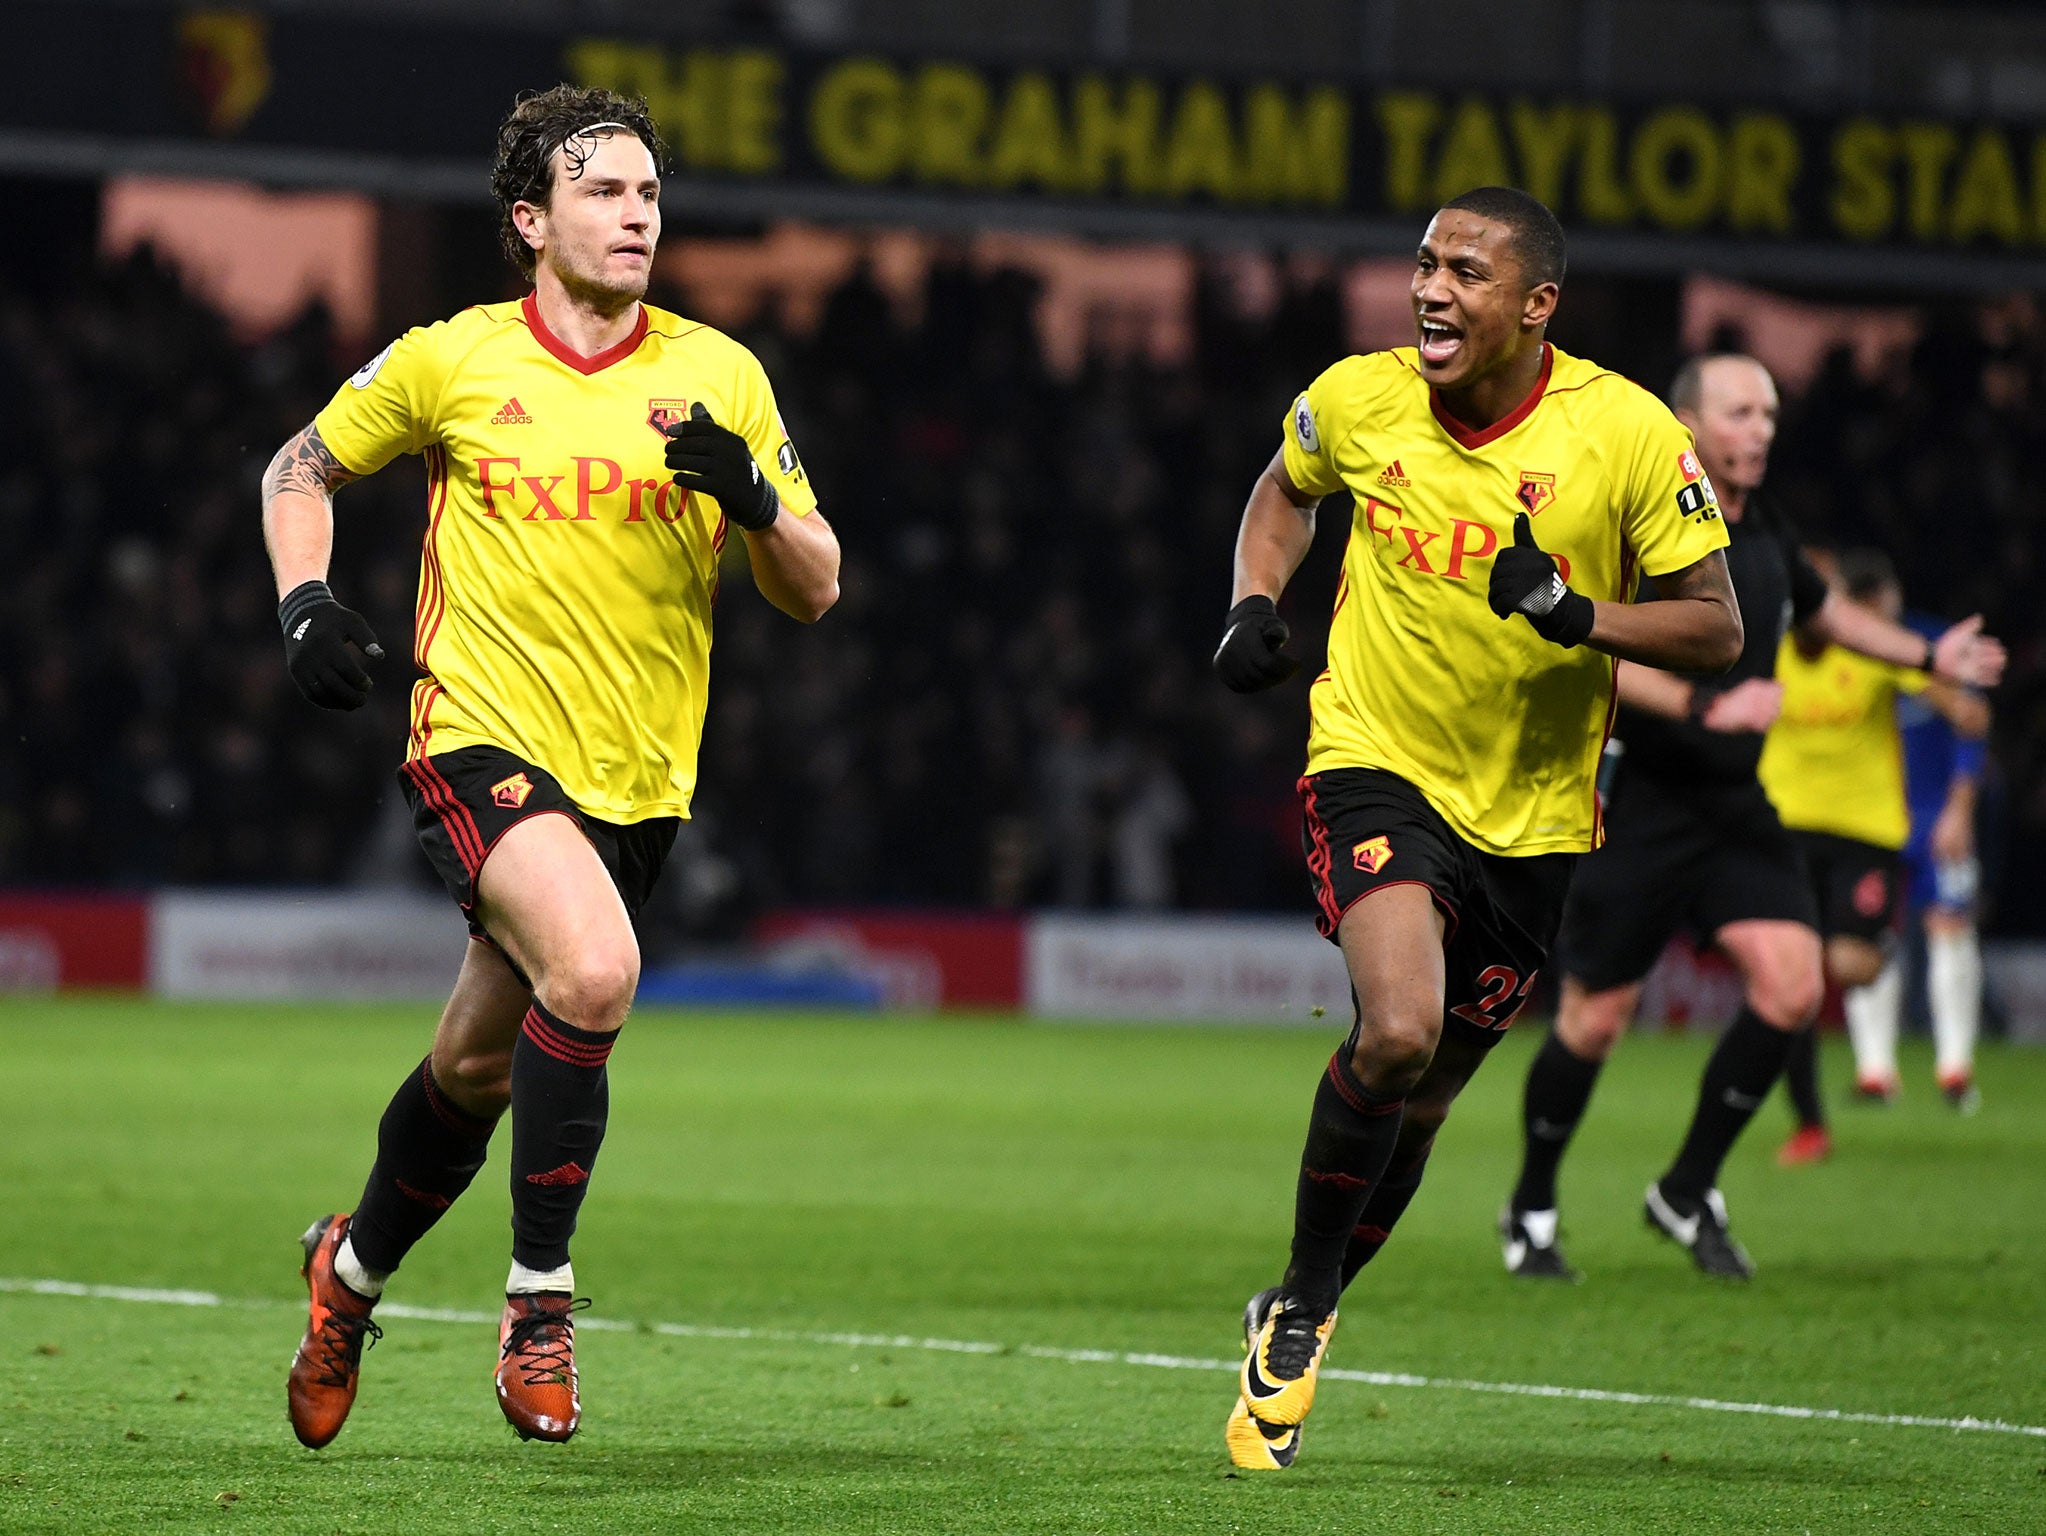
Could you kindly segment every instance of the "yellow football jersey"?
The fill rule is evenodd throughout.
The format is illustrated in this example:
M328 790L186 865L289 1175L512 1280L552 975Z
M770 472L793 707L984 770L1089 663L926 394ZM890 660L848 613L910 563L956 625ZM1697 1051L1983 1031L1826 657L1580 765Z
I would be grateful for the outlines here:
M1909 833L1901 737L1897 721L1896 695L1923 691L1925 674L1830 645L1815 657L1806 657L1787 636L1778 649L1776 676L1784 691L1780 715L1766 736L1758 770L1762 785L1786 826L1799 830L1828 833L1891 849L1903 848Z
M1452 418L1420 374L1412 347L1351 357L1330 368L1296 401L1285 426L1284 463L1295 485L1314 495L1350 490L1355 510L1330 632L1328 668L1312 687L1308 772L1348 766L1385 769L1411 782L1459 834L1486 852L1519 855L1588 850L1603 840L1593 779L1612 717L1615 662L1589 647L1559 649L1517 617L1501 622L1486 604L1492 554L1512 540L1514 516L1522 511L1574 590L1594 600L1630 601L1639 571L1660 576L1689 566L1729 543L1712 488L1692 452L1691 435L1655 397L1620 376L1549 346L1539 383L1520 406L1489 428L1474 431Z
M578 807L613 823L689 813L705 709L717 562L727 528L715 502L681 490L665 467L663 426L701 401L717 421L743 434L791 514L808 515L816 500L781 423L763 368L746 348L715 330L645 304L634 334L597 357L581 357L548 330L532 298L476 308L406 334L346 382L315 420L323 441L349 471L368 475L403 452L426 455L430 499L418 599L409 758L488 743L551 771Z

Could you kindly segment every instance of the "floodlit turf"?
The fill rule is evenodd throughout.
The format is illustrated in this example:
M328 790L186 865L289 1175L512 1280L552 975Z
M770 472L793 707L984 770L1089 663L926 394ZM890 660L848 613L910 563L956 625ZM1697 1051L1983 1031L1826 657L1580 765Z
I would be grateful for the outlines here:
M581 1335L586 1428L568 1447L519 1444L493 1402L488 1325L389 1317L349 1428L321 1454L297 1448L283 1417L283 1371L302 1324L295 1237L314 1215L353 1203L386 1095L423 1049L431 1009L216 1007L10 1000L0 1011L0 1276L212 1291L233 1304L207 1307L0 1292L0 1532L238 1529L266 1532L1211 1532L2039 1531L2046 1528L2046 1438L1328 1381L1293 1472L1231 1478L1219 1435L1234 1389L1224 1372L1044 1358L1027 1346L1229 1358L1241 1302L1281 1267L1296 1154L1312 1083L1336 1031L1071 1028L986 1021L639 1014L613 1060L613 1126L576 1248L579 1277L602 1319L989 1341L1004 1353L612 1330ZM1907 1054L1910 1094L1890 1111L1839 1105L1833 1163L1784 1172L1771 1159L1786 1116L1772 1104L1728 1170L1724 1188L1762 1275L1745 1290L1709 1284L1640 1224L1639 1199L1687 1115L1703 1045L1674 1037L1629 1041L1603 1083L1563 1186L1568 1253L1591 1277L1576 1289L1509 1282L1490 1228L1512 1170L1520 1077L1537 1030L1523 1028L1465 1097L1411 1216L1346 1303L1332 1366L2046 1426L2046 1052L1989 1051L1981 1116L1958 1120L1931 1093L1924 1054ZM503 1146L483 1176L393 1283L394 1303L494 1312L507 1258Z

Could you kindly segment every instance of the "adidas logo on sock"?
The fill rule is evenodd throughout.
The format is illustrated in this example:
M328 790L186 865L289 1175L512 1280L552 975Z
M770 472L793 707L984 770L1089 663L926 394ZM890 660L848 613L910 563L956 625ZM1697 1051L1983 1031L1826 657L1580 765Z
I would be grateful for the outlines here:
M589 1172L576 1162L571 1161L545 1172L527 1175L524 1180L530 1184L547 1187L560 1187L580 1185L587 1182L590 1176Z

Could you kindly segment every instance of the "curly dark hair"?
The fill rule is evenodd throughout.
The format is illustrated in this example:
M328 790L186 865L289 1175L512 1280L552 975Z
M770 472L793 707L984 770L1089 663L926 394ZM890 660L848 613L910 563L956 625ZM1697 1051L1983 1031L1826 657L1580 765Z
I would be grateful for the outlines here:
M651 153L658 171L666 170L667 152L643 98L627 98L602 88L582 88L563 83L547 91L523 94L499 128L491 185L500 209L500 241L505 254L529 281L536 269L536 254L520 234L511 218L514 205L522 201L541 207L547 206L553 189L552 162L555 150L564 150L564 168L569 181L579 177L591 151L570 143L584 130L599 124L618 124L635 135Z

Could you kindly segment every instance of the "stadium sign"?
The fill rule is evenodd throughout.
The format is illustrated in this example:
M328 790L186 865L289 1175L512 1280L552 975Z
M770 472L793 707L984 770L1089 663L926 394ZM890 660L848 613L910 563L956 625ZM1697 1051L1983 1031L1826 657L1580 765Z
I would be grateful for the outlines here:
M26 57L66 58L69 69L31 71L0 106L0 163L17 170L237 175L277 184L349 185L412 196L479 199L494 126L515 93L564 78L644 95L674 147L680 201L729 215L1040 226L1137 237L1314 242L1345 250L1411 250L1419 216L1473 184L1523 185L1558 209L1582 264L1655 271L1703 265L1778 277L1974 286L2046 282L2046 128L1873 112L1831 118L1728 102L1555 99L1319 80L1227 79L1138 69L1023 65L512 30L492 31L316 16L119 10L119 27L81 26L81 4L14 6L16 48Z
M1517 184L1548 203L1574 228L1897 243L1949 250L2046 251L2046 134L1919 120L1814 123L1765 109L1714 110L1686 104L1637 108L1395 89L1365 93L1326 83L1305 85L984 68L952 61L904 62L869 56L811 61L754 50L681 49L596 38L571 42L565 54L571 78L645 96L674 139L680 168L697 174L818 180L841 186L912 188L1248 210L1421 214L1476 184Z

